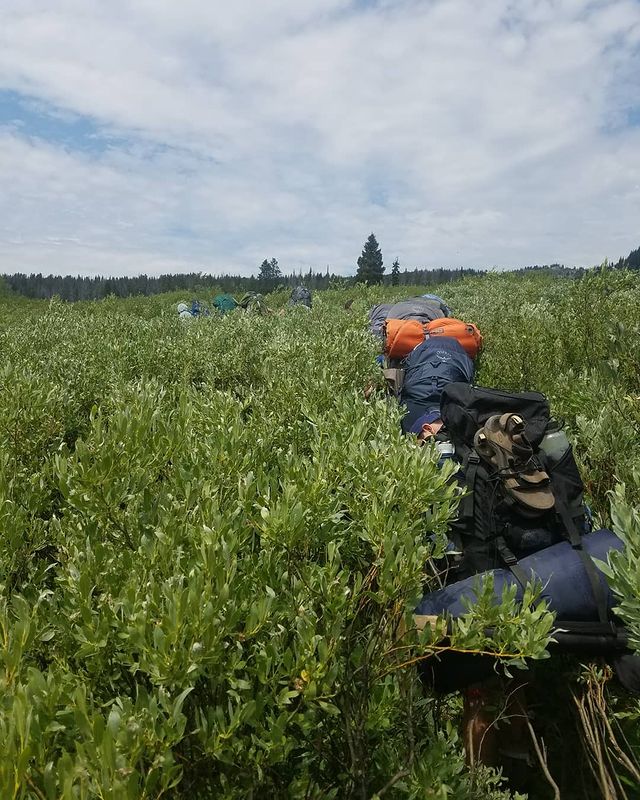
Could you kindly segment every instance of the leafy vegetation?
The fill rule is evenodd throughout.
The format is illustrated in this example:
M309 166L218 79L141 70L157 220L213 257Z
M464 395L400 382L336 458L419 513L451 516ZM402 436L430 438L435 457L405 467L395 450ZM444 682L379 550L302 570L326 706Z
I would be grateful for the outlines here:
M512 796L498 774L486 768L468 772L456 730L459 702L435 700L420 687L415 663L438 656L438 635L413 628L412 608L430 584L424 562L443 551L446 529L459 501L432 452L399 435L399 410L380 391L365 399L365 386L382 384L374 359L377 344L366 331L366 311L375 301L408 295L407 288L357 287L316 294L312 311L291 307L280 317L237 313L185 322L177 318L174 295L72 304L4 298L0 328L0 721L0 798L410 797L505 798ZM477 376L482 384L545 391L573 437L595 515L606 524L612 520L628 542L626 553L611 563L611 578L637 647L640 634L640 533L636 510L640 496L639 409L640 334L635 317L640 294L638 274L605 271L577 280L492 275L440 288L457 314L480 325L486 344ZM544 660L552 620L544 608L532 611L533 596L519 609L508 596L498 609L483 601L453 632L452 647L463 650L496 648L516 670L526 658ZM615 706L632 748L638 748L639 707L623 697ZM284 307L288 291L271 294L271 307Z

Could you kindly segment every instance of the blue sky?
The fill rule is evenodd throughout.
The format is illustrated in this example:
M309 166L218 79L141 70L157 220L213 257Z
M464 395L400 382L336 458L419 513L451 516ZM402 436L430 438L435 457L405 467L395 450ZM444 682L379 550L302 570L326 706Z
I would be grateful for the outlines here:
M111 0L3 0L0 19L0 272L35 271L74 274L132 274L190 270L254 272L264 258L277 257L283 270L317 268L352 274L365 238L375 230L388 268L397 256L402 266L515 266L556 261L584 266L625 255L640 242L640 0L486 0L288 0L220 2L216 0Z

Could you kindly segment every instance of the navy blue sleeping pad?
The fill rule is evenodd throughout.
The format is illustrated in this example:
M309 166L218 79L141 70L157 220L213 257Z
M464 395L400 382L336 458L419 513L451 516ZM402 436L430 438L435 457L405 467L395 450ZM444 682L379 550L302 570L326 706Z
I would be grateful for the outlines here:
M407 413L402 423L403 430L406 434L413 424L421 415L434 408L438 408L442 394L446 386L455 382L472 383L475 369L473 361L454 337L430 337L417 346L404 360L405 374L399 402L407 407Z
M526 575L536 579L543 585L542 598L547 600L550 610L555 611L557 621L594 622L598 620L598 612L588 576L581 558L568 542L561 542L520 560L519 565ZM476 600L475 586L480 576L475 575L425 595L414 613L422 615L446 615L456 618L469 612L463 602L463 597L472 605ZM604 529L582 536L583 549L592 557L605 562L610 551L623 549L623 542L610 531ZM504 586L517 585L517 601L522 601L523 588L509 569L496 569L482 575L492 574L494 579L494 594L497 605L500 601ZM609 613L614 605L612 593L602 573L598 570L597 574L605 592Z

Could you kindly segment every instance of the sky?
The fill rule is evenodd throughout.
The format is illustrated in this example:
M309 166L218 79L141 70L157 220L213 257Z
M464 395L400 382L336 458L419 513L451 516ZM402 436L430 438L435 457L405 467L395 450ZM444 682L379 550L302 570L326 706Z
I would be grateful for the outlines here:
M2 0L0 7L0 272L127 275L190 271L255 274L264 258L277 258L283 271L316 269L351 275L368 234L375 231L388 271L396 257L402 267L517 267L555 262L584 267L623 256L640 245L640 0L205 0Z

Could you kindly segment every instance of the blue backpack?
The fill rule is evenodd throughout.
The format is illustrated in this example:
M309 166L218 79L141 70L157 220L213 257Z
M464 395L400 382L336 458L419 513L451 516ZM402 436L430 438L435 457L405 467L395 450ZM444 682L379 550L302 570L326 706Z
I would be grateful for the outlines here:
M404 361L404 377L399 399L407 409L407 413L402 422L402 426L405 433L409 431L416 420L424 413L434 408L438 408L443 390L449 384L455 382L472 383L475 371L474 363L457 340L451 337L434 337L428 338L411 352Z

